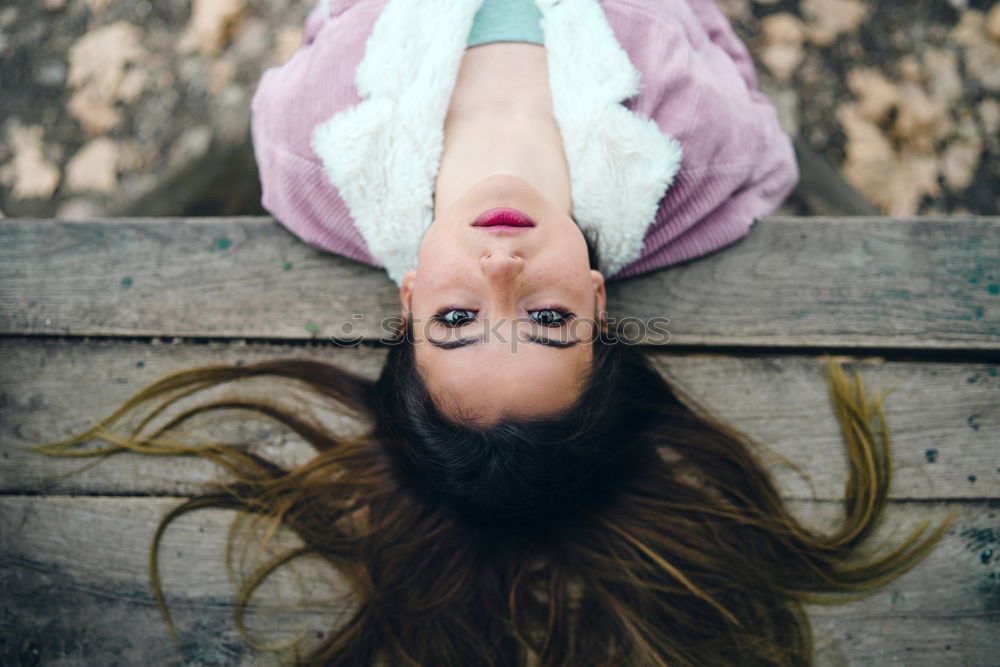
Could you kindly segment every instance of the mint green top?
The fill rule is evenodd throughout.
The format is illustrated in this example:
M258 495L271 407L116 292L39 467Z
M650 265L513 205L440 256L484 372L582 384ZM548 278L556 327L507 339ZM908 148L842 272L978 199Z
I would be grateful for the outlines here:
M541 13L533 0L485 0L475 16L468 40L468 47L498 42L528 42L544 45L542 29L540 23Z

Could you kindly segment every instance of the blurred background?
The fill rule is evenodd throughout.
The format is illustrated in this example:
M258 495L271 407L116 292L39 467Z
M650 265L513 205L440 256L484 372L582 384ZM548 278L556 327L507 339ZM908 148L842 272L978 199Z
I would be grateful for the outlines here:
M248 131L250 99L262 71L287 59L300 42L302 21L314 2L303 0L22 0L0 6L0 217L63 217L263 214ZM1000 205L1000 3L983 0L717 0L757 62L760 85L776 104L784 129L795 138L804 181L780 212L788 214L997 215Z

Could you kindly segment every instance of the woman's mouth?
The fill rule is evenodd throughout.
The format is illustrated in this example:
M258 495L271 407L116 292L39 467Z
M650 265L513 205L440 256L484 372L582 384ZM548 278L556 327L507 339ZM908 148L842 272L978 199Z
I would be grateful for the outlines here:
M477 217L471 226L483 228L487 231L498 233L516 233L536 226L531 217L520 211L507 207L501 207L488 210Z

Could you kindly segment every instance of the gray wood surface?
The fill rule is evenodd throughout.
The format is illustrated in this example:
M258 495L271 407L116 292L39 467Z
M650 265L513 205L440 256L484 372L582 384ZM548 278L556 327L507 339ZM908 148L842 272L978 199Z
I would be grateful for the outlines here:
M370 377L376 377L384 350L367 346L353 347L210 343L147 344L135 341L80 341L0 338L0 369L4 377L0 405L0 443L26 445L62 438L85 429L94 419L107 415L139 388L167 373L205 364L250 362L283 357L307 357L337 363ZM896 475L892 498L1000 498L1000 382L996 365L972 363L891 362L870 358L852 361L847 368L858 368L870 391L895 385L885 402L894 441ZM811 479L812 489L800 475L768 455L779 484L788 497L833 499L842 498L846 464L841 436L829 405L821 356L736 357L719 355L661 353L654 356L663 372L721 417L751 435L772 451L798 464ZM209 463L122 454L93 467L87 460L53 459L7 446L0 451L6 465L0 467L0 489L22 493L122 494L127 493L188 494L217 477ZM227 441L250 442L268 456L293 462L309 457L308 447L267 423L254 427L238 412L218 437ZM275 396L274 384L245 383L229 392ZM319 410L338 429L337 415Z
M867 347L889 349L1000 350L1000 219L771 218L759 221L747 237L720 252L654 274L621 282L610 290L610 313L616 319L666 317L670 336L642 336L647 344ZM396 289L381 271L308 248L269 218L123 219L82 222L6 219L0 226L0 333L288 339L362 337L372 339L386 335L383 320L398 314Z
M162 582L181 637L176 645L170 638L149 592L146 553L158 518L179 502L175 499L152 498L0 497L0 528L5 536L0 553L5 572L0 591L19 613L0 616L0 635L14 639L22 652L36 651L44 665L123 665L272 664L289 654L258 654L240 643L231 615L233 586L223 566L224 542L233 513L206 510L184 518L168 531L162 550ZM893 503L877 538L895 542L924 520L938 521L953 509L959 515L937 550L915 568L867 599L834 606L811 606L819 665L891 664L984 666L995 664L996 630L1000 608L1000 556L983 557L990 548L1000 553L1000 509L985 502L911 503ZM342 589L335 574L321 563L303 561L271 582L249 624L259 642L274 643L302 634L306 645L333 626L350 604L335 598ZM813 517L813 525L824 526L837 508L835 503L795 503L798 514ZM279 539L277 546L292 546L294 539Z
M138 388L170 372L205 364L250 362L281 357L323 358L375 378L385 351L373 343L386 333L379 323L397 313L396 289L382 272L308 248L268 217L223 219L11 220L0 221L0 665L270 665L295 658L293 652L261 653L244 644L232 621L233 584L223 566L223 544L233 513L210 511L184 518L168 532L163 552L164 586L181 635L172 642L148 590L147 549L159 516L185 497L218 479L216 469L199 461L120 455L99 462L48 458L19 447L68 435L111 411ZM759 221L745 239L715 254L611 287L610 311L618 319L670 318L668 339L644 337L660 370L715 413L761 442L761 454L793 510L811 525L827 526L840 510L846 465L841 438L825 393L821 352L832 348L861 373L870 391L893 386L885 405L893 439L895 476L889 513L877 540L897 541L920 520L938 521L952 510L959 516L938 549L915 569L867 599L838 606L810 606L819 665L994 665L1000 648L1000 337L1000 218L890 220L882 218L774 218ZM307 648L349 608L336 576L317 562L302 562L275 576L248 619L256 640L269 644L301 636ZM309 459L309 448L276 427L233 411L207 432L291 465ZM240 383L238 395L277 395L313 412L333 429L357 430L362 425L297 392L294 383ZM368 340L352 348L333 345L330 337ZM809 480L782 464L782 457L800 466ZM274 546L295 544L286 534Z

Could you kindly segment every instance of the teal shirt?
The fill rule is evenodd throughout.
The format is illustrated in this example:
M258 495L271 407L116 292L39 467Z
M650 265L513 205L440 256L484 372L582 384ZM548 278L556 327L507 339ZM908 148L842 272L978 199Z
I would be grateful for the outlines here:
M540 24L541 14L533 0L485 0L475 16L468 40L468 47L498 42L527 42L544 45L543 32Z

